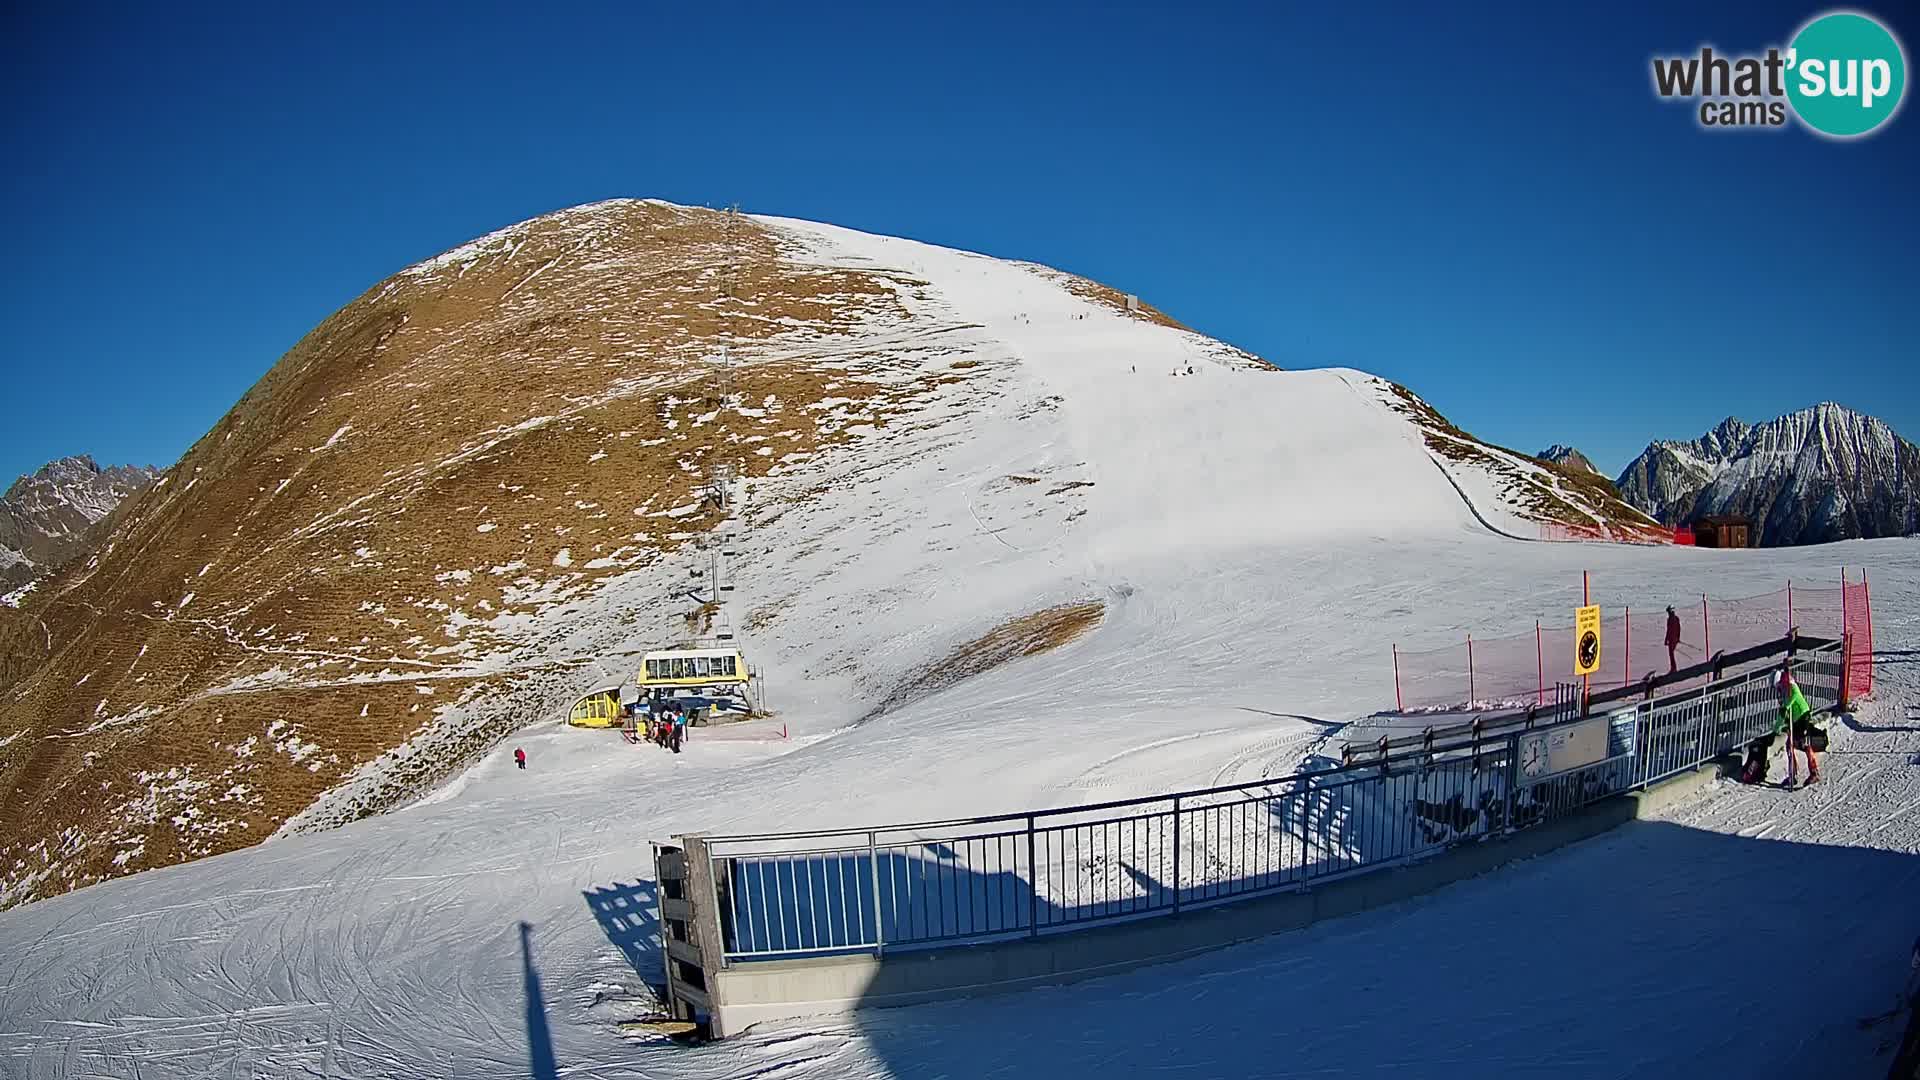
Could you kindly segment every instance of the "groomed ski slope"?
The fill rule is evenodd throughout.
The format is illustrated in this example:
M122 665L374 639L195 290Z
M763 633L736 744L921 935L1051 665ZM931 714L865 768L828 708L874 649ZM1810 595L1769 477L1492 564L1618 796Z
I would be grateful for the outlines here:
M777 552L742 571L740 590L787 598L784 617L757 638L791 743L696 737L680 757L541 722L426 802L384 817L119 881L0 913L0 1074L9 1077L815 1077L1288 1075L1695 1075L1729 1066L1754 1076L1872 1076L1876 1032L1854 1022L1886 1008L1920 918L1920 736L1902 708L1920 688L1909 653L1920 635L1920 544L1886 540L1780 552L1712 552L1512 542L1487 532L1361 372L1258 372L1208 341L1102 309L1017 264L803 223L775 222L829 263L889 267L929 283L913 301L954 355L1010 369L996 398L869 448L825 504L757 528L752 541ZM699 1051L623 1041L613 1027L660 968L647 917L603 925L594 908L650 906L648 839L677 833L859 824L1065 805L1290 771L1328 722L1352 720L1391 700L1390 640L1413 646L1565 615L1588 568L1602 603L1653 607L1672 595L1762 593L1786 580L1835 582L1841 563L1871 568L1883 665L1877 700L1835 735L1826 783L1802 794L1733 789L1672 815L1410 903L1185 962L1077 986L767 1029ZM1005 618L1075 597L1106 603L1102 626L1067 649L1012 663L862 722L887 689L878 673L911 671ZM1045 490L1084 481L1075 513L1042 501Z

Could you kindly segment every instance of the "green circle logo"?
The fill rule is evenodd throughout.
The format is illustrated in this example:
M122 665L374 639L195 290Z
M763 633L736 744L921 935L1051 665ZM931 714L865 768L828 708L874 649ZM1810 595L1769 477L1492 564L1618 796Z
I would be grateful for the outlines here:
M1905 86L1905 59L1900 44L1880 22L1868 16L1851 12L1836 12L1817 17L1798 32L1789 47L1787 93L1796 114L1813 130L1832 137L1849 138L1870 133L1892 117L1901 103Z

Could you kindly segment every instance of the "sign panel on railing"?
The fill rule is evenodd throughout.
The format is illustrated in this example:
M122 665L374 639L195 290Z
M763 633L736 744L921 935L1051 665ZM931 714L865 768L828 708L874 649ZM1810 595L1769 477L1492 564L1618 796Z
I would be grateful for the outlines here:
M1576 723L1562 725L1522 735L1519 745L1519 764L1523 778L1530 781L1597 764L1608 757L1610 717L1599 717Z

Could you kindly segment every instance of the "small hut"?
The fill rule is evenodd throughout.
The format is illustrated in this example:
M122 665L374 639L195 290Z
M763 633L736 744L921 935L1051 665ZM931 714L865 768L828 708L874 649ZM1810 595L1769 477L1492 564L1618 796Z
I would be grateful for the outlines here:
M1746 517L1735 515L1711 515L1696 520L1692 527L1696 546L1720 548L1746 548L1752 546L1753 531L1751 521Z

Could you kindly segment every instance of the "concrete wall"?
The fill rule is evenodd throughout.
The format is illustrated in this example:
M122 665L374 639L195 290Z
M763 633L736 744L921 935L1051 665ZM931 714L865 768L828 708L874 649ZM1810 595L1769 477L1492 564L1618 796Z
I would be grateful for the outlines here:
M1613 797L1557 821L1452 850L1423 861L1314 885L1310 891L1284 893L1115 924L994 943L905 951L899 953L741 963L707 974L714 993L712 1020L715 1036L735 1034L760 1021L849 1012L856 1008L895 1006L1072 982L1187 957L1234 944L1395 903L1598 834L1697 796L1721 774L1710 764L1640 791Z

